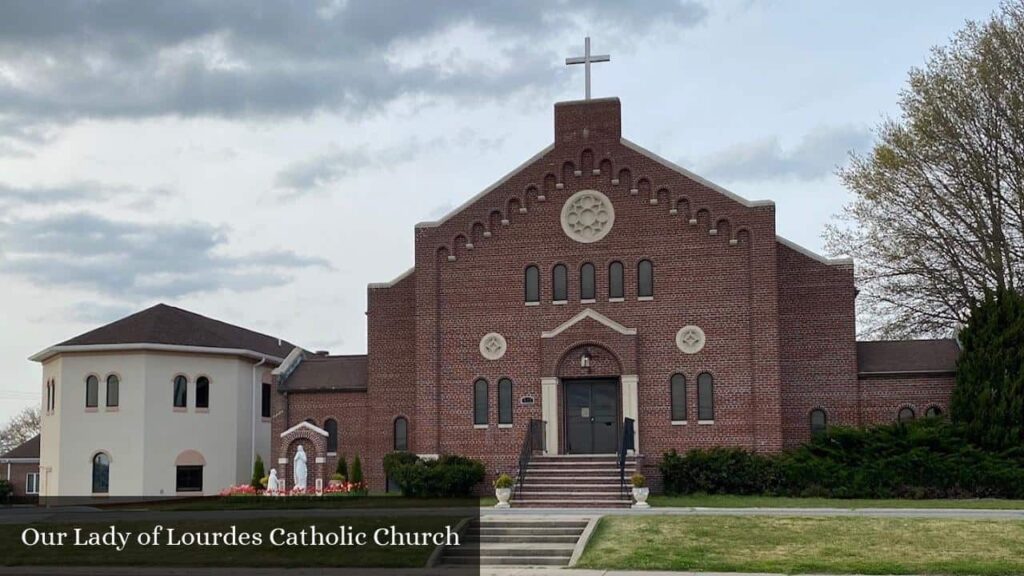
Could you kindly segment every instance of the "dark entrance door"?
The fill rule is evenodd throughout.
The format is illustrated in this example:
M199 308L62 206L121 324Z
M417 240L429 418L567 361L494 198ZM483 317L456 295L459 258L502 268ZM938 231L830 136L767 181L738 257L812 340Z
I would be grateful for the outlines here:
M617 451L619 382L613 378L600 380L569 380L564 382L566 429L566 452L572 454L610 454Z

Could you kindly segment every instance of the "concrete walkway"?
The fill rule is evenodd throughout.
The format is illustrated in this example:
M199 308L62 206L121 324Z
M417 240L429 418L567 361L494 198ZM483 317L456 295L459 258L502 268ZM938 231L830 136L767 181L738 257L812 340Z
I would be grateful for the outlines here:
M90 523L122 521L238 520L262 518L341 518L363 516L483 516L535 516L554 517L569 516L640 515L706 516L847 517L1024 520L1024 510L873 508L848 509L844 508L701 508L697 507L677 508L653 508L644 510L622 509L587 509L583 510L530 508L500 510L489 508L322 509L266 510L165 511L141 509L104 509L77 507L73 508L38 508L0 509L0 525L13 525L33 523Z

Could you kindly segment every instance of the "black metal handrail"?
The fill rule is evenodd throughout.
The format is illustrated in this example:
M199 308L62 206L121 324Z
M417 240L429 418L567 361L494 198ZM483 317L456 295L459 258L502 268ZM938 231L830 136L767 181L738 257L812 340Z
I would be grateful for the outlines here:
M537 419L530 419L520 452L516 482L515 496L518 496L521 492L527 469L534 453L544 449L544 421Z
M623 495L628 493L626 485L625 472L625 467L626 457L629 450L635 450L634 433L635 420L631 418L625 417L623 423L623 431L619 446L617 457L617 462L619 467L620 483L620 490Z

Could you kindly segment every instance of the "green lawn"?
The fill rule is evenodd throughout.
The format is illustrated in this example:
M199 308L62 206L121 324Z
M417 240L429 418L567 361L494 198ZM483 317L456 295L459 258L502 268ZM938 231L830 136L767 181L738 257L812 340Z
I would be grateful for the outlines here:
M850 518L610 516L603 518L577 568L805 573L914 574L953 574L1004 575L1024 573L1024 521Z
M915 500L901 499L842 499L720 495L688 495L684 496L650 496L649 503L654 507L713 507L730 508L753 507L799 508L917 508L998 509L1024 509L1024 500L978 499L966 499L962 500L948 499Z
M158 547L136 545L134 539L120 552L109 547L87 546L70 546L70 536L63 547L24 546L20 538L27 526L0 526L0 565L105 566L185 566L304 567L423 567L434 549L434 545L424 546L381 547L372 544L373 530L394 524L402 531L437 531L449 524L453 529L460 519L449 517L350 517L352 518L313 521L299 518L273 518L237 521L238 531L261 533L264 543L259 546L198 546L170 547L165 544ZM313 525L324 532L337 531L340 524L351 526L354 531L367 531L371 536L371 544L366 546L323 546L301 545L274 547L269 540L270 531L277 528L298 532ZM229 531L232 523L224 521L190 521L160 524L179 532ZM143 531L152 532L155 522L125 522L116 524L118 530L138 534ZM40 524L32 527L47 531L60 530L70 531L72 527L52 524ZM110 524L75 525L86 530L108 531Z

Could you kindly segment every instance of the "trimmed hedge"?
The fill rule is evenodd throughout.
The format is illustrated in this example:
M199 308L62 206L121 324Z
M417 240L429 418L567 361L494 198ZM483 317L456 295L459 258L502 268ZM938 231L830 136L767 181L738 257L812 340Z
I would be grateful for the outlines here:
M715 448L708 450L692 450L681 456L673 450L663 456L660 466L666 493L750 494L847 498L1024 498L1024 449L1019 448L999 453L988 452L969 442L962 428L935 417L906 424L895 424L862 429L834 427L794 451L765 456L736 448Z
M484 479L485 468L482 462L468 458L452 455L443 455L436 459L421 459L409 453L393 453L386 456L384 462L385 473L401 488L404 497L463 497L472 495L474 487Z

